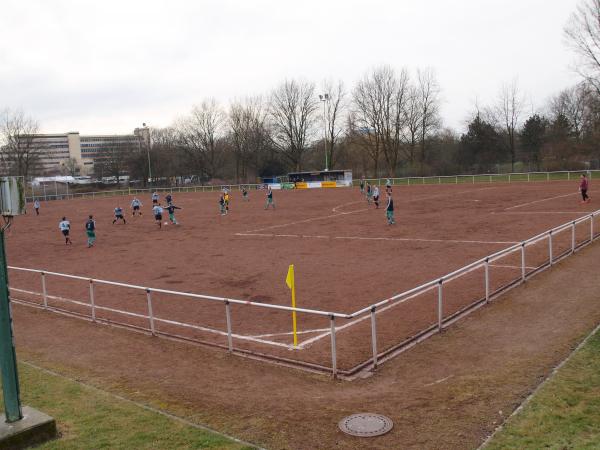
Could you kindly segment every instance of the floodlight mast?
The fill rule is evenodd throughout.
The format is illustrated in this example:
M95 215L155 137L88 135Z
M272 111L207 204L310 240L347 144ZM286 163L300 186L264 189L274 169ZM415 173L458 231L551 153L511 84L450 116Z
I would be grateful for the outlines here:
M19 383L11 314L5 241L5 230L9 228L12 222L13 216L23 214L25 210L25 197L23 177L0 177L0 214L4 218L4 223L0 228L0 371L2 375L2 384L6 419L8 423L15 422L23 418L20 399Z
M325 171L328 171L328 164L327 141L327 125L326 108L326 104L329 100L329 96L328 92L323 94L319 94L319 98L323 103L323 114L324 134L324 138L325 160Z
M21 407L19 383L15 349L14 342L8 285L8 276L5 247L4 231L11 226L12 216L3 216L5 223L0 229L0 369L2 376L2 384L4 399L6 422L10 423L15 422L23 418Z

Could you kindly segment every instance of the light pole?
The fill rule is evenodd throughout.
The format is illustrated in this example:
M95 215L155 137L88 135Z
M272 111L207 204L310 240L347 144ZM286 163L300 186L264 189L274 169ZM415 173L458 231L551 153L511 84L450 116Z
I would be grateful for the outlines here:
M327 127L326 108L326 104L329 100L329 94L325 93L326 94L319 94L319 98L323 103L323 114L324 134L324 138L325 160L325 171L328 171L328 165L327 142Z
M146 139L145 145L147 150L148 166L148 175L150 186L152 182L151 162L150 155L150 138L149 129L145 123L143 123L143 128L138 129L138 135L140 151L141 153L141 145L142 139Z

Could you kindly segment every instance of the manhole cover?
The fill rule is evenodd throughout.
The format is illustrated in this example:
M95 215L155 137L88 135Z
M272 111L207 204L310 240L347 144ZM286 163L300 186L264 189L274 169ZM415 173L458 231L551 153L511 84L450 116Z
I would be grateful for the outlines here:
M339 427L344 433L355 436L364 437L369 437L382 435L390 431L393 426L392 420L385 416L377 414L367 413L359 413L346 417L339 422Z

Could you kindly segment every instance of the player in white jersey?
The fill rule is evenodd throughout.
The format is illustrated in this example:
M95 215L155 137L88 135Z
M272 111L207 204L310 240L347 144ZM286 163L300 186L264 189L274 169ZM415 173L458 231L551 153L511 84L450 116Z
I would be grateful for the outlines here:
M72 245L72 243L69 236L70 228L70 222L65 218L67 217L62 217L62 219L59 223L59 228L61 232L65 238L65 245Z
M162 226L162 220L163 208L159 205L161 204L156 204L152 209L156 222L160 229Z
M135 216L137 212L137 214L142 215L141 209L140 209L142 205L141 201L135 197L134 198L131 203L132 211L132 216Z
M115 208L114 211L115 218L112 223L115 224L118 220L122 220L125 225L126 223L126 221L123 214L123 209L119 206Z
M152 201L153 205L157 205L159 202L159 196L158 192L154 192L152 195Z

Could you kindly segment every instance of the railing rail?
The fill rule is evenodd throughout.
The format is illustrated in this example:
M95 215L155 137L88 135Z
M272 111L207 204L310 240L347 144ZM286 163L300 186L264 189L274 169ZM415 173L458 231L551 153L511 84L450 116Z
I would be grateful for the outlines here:
M230 307L234 304L281 311L301 313L329 318L330 330L322 336L331 335L331 356L332 360L330 370L335 377L338 373L338 351L336 347L336 326L335 319L355 319L356 322L370 318L371 326L372 367L376 368L381 362L377 346L377 313L386 305L399 304L426 292L437 289L437 331L441 331L448 322L448 318L444 318L443 312L444 304L444 284L480 268L484 268L485 303L490 301L490 279L489 268L491 263L512 253L521 252L520 275L512 284L524 281L539 269L552 266L564 253L560 255L553 254L553 240L558 233L571 229L571 242L566 254L573 254L578 247L576 243L576 225L590 221L589 233L578 246L589 244L600 236L594 234L594 219L600 215L600 209L548 230L489 255L421 285L382 300L351 313L334 312L249 301L224 297L184 292L125 283L37 269L8 266L11 270L40 274L42 289L43 307L48 308L48 299L54 298L48 293L46 276L54 276L84 281L89 283L89 303L68 300L76 304L90 307L92 320L97 321L97 310L104 310L147 319L149 323L149 330L153 335L157 335L156 322L165 323L198 329L205 329L197 325L156 317L152 307L152 293L158 293L223 303L225 308L227 331L212 331L227 336L227 347L230 352L234 351L233 338L250 339L246 336L233 333L232 328ZM143 291L147 294L147 314L141 314L98 305L97 294L93 289L97 283ZM548 238L548 261L531 273L527 274L526 257L526 248ZM254 339L258 342L293 348L286 344ZM475 299L473 304L480 301Z

